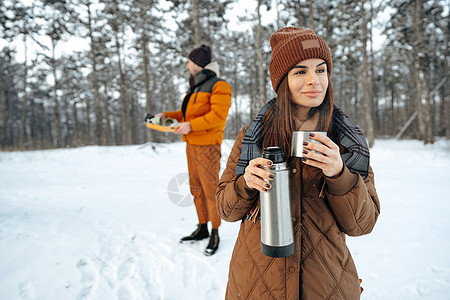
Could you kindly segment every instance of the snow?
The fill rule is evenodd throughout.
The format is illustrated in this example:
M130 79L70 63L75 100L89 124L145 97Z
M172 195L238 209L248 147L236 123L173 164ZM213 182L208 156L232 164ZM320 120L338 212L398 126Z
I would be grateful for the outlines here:
M0 299L223 299L226 288L229 262L240 224L222 222L220 230L221 243L218 252L209 258L202 254L208 240L193 244L179 244L179 238L194 231L197 220L186 180L185 144L181 143L167 144L148 144L143 145L106 147L91 146L79 148L26 152L0 152ZM381 202L381 214L374 230L370 235L348 239L348 244L353 255L364 289L361 299L448 299L450 291L450 237L448 233L450 201L446 188L450 181L450 142L440 139L433 145L424 145L417 141L377 140L371 152L371 163L375 173L376 186ZM234 141L226 140L223 145L222 168Z

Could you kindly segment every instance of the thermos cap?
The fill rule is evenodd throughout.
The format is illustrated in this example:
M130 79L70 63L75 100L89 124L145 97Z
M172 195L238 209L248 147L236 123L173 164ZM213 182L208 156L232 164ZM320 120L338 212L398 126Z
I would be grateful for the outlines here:
M286 161L286 160L284 152L281 148L277 146L272 146L274 147L267 147L263 149L262 157L271 160L274 164L283 163Z

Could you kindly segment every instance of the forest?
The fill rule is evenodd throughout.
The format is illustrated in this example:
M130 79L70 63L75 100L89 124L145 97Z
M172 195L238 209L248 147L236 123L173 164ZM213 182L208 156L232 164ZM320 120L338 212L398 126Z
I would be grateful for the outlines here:
M432 143L438 138L450 139L449 87L448 82L449 64L449 0L398 0L380 1L358 0L177 0L0 0L0 151L47 149L91 145L123 145L180 141L180 136L148 130L144 122L145 114L178 109L188 88L187 54L195 47L204 44L212 47L213 59L220 65L220 77L226 80L233 88L232 102L225 130L225 138L234 139L241 128L248 124L263 104L275 96L270 83L268 68L271 52L269 42L271 34L279 28L287 26L306 27L312 29L328 43L333 57L332 83L335 102L360 126L370 145L380 138L410 138Z

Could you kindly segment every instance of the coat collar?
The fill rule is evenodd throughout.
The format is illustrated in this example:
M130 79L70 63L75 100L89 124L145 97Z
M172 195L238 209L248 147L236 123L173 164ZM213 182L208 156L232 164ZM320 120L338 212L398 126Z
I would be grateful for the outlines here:
M197 87L201 85L205 82L211 78L216 77L216 73L208 69L205 68L195 74L194 77L193 85L191 86L191 90L193 90Z

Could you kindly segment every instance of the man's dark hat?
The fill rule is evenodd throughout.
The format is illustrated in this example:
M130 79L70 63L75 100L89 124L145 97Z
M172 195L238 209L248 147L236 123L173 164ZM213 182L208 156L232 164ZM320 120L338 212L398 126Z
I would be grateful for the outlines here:
M203 68L211 62L211 48L205 45L202 45L192 50L188 56L189 59L197 65Z

